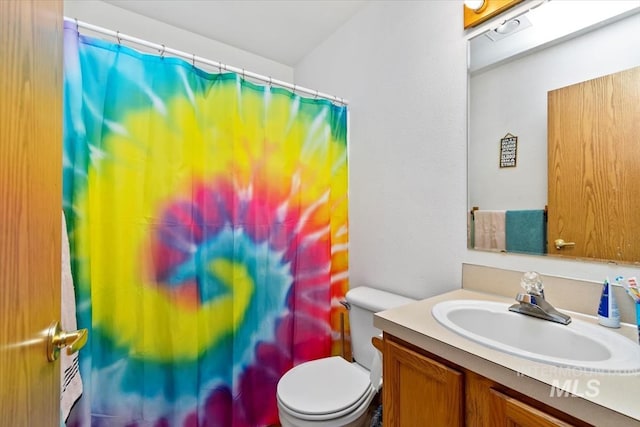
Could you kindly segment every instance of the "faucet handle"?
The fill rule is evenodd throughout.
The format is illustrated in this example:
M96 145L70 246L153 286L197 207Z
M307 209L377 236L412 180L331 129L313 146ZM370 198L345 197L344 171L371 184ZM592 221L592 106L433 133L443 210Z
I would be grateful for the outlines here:
M536 271L530 271L523 274L522 278L520 283L522 288L529 294L544 296L544 286L542 282L541 276Z

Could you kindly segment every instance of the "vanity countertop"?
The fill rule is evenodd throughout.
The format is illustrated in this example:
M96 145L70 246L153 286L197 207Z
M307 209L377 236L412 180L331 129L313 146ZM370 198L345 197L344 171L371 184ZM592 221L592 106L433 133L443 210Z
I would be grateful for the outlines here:
M439 302L460 299L469 299L512 303L513 299L489 294L461 289L378 313L374 317L374 325L385 332L463 367L532 397L548 405L595 425L631 425L640 426L640 374L617 374L595 373L559 367L533 361L492 349L463 337L439 324L431 314L432 307ZM634 341L638 339L636 325L623 324L620 329L610 329L614 333L621 334ZM597 318L570 311L571 317L597 325ZM559 393L557 388L572 392L575 396Z

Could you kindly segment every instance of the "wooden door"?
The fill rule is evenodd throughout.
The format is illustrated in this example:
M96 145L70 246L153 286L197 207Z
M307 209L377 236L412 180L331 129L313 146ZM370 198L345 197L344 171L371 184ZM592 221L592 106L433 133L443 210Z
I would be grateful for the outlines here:
M490 412L491 422L490 426L497 427L571 427L573 424L568 423L523 402L519 400L506 395L496 390L492 389L490 391L491 408Z
M59 362L47 363L44 332L52 321L60 319L61 182L62 76L62 3L58 0L0 0L0 426L22 427L59 426Z
M640 160L640 67L631 69L548 92L548 254L554 254L629 262L640 262L640 180L638 172ZM557 239L576 243L558 250L553 242Z
M410 349L389 340L385 336L383 356L383 426L388 427L422 426L445 427L463 426L464 422L463 374Z

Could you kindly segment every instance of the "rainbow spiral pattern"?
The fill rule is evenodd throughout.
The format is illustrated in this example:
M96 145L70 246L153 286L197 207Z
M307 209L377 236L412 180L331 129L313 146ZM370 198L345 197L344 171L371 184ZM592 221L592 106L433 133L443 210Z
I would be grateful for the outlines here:
M85 385L84 395L68 425L121 426L265 426L277 423L276 382L292 365L338 352L340 303L348 286L348 255L346 109L322 100L307 99L282 89L256 85L233 74L209 74L179 59L147 55L117 44L78 35L75 26L65 24L65 56L64 207L67 218L78 305L78 326L90 328L90 343L81 354L81 371Z

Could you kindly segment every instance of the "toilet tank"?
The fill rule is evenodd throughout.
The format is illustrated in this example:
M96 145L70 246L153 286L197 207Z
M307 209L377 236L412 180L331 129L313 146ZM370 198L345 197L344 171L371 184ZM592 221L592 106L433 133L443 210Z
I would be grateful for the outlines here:
M372 288L362 286L349 290L345 296L351 307L349 313L349 319L351 335L351 341L353 357L357 363L370 370L375 349L371 342L371 338L381 334L381 331L373 326L373 314L382 311L400 306L416 300L409 298Z

